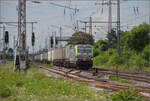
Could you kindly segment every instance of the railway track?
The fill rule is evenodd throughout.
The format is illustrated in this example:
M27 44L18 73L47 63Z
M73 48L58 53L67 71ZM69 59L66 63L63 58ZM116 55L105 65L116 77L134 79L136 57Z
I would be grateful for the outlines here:
M130 72L128 73L129 72L118 71L103 69L98 69L98 73L106 74L112 76L117 76L123 79L132 80L141 82L150 83L150 75L141 73ZM95 70L94 68L93 70Z
M127 71L122 71L120 70L117 72L121 73L135 75L141 75L146 76L150 76L150 73L148 72L139 72ZM99 72L100 71L107 71L116 72L116 70L107 69L103 68L97 68Z
M93 76L89 76L83 75L80 73L84 71L79 70L67 69L65 70L57 68L49 68L41 65L37 65L41 68L50 72L54 73L58 75L60 75L64 77L70 78L77 81L82 82L83 82L89 85L93 85L98 88L101 88L108 89L112 91L117 91L123 89L130 89L128 88L132 87L132 85L119 83L114 82L107 80L97 78ZM136 87L136 90L139 92L146 93L150 93L150 87L143 87L140 86Z

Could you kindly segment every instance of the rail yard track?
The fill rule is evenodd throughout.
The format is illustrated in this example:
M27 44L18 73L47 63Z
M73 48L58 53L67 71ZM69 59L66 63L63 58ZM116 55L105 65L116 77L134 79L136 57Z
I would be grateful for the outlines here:
M104 74L112 76L117 76L123 79L132 80L141 82L150 83L150 76L147 72L146 74L143 73L129 72L118 71L105 69L98 69L98 73Z
M132 75L137 75L150 76L150 73L149 72L145 72L131 71L123 71L119 70L119 73L131 74ZM110 70L111 69L101 68L96 68L100 71L107 71L116 72L116 69Z
M82 82L83 82L89 85L93 85L98 88L101 88L108 89L112 91L117 91L123 89L128 89L133 86L129 84L127 84L115 82L112 81L99 78L95 77L97 76L92 76L92 74L84 70L70 69L51 68L45 67L47 66L37 65L41 68L50 72L54 73L58 75L60 75L67 78L70 78L77 81ZM150 93L150 87L140 86L136 86L136 90L139 92L146 93ZM149 98L150 98L149 96L145 96Z

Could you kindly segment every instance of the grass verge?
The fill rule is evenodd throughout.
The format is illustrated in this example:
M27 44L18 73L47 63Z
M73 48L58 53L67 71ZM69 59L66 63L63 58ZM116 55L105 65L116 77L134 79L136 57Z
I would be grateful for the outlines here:
M28 75L24 75L23 73L19 73L13 72L13 65L12 63L8 63L6 67L8 68L0 68L0 100L3 101L105 101L106 99L105 94L101 91L96 91L88 87L86 84L82 83L78 83L72 80L59 79L48 77L47 77L41 69L35 67L31 67L29 72Z

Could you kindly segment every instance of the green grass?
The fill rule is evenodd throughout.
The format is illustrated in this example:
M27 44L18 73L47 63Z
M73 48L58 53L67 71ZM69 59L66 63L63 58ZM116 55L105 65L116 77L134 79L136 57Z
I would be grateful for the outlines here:
M111 100L112 101L150 101L148 99L144 98L144 96L139 95L137 91L136 92L135 88L129 88L131 89L121 90L118 92L114 93L110 96L109 96Z
M21 73L13 72L13 64L9 62L6 66L8 68L0 68L0 101L128 101L128 97L130 99L138 98L140 100L130 100L133 101L146 101L142 96L142 98L133 91L132 93L132 90L128 91L121 91L117 93L111 94L107 94L106 92L102 91L94 91L96 90L90 88L84 83L82 83L76 82L72 80L62 79L58 79L50 77L47 77L44 72L40 69L36 67L31 67L29 70L28 76L23 73ZM114 80L117 78L112 78L110 79ZM120 81L123 82L128 82L126 81ZM119 81L121 80L119 79L118 79Z
M115 77L110 77L109 80L115 81L123 83L135 84L135 82L130 80L121 79L118 77L119 78Z
M19 73L13 72L13 67L12 63L8 63L7 66L7 68L0 68L0 101L86 101L84 100L93 101L105 101L106 99L105 95L103 91L96 91L90 88L85 84L83 83L79 83L72 80L60 79L53 78L51 77L47 77L41 69L37 68L34 67L30 68L28 75L24 75L24 73Z

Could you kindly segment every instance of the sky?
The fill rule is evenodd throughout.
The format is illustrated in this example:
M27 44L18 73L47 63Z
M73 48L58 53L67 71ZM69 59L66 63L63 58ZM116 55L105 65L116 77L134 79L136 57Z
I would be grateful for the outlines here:
M26 13L27 18L25 19L28 21L37 21L37 24L34 24L34 30L36 38L35 47L35 51L39 50L40 47L43 48L45 47L45 39L48 39L52 34L52 32L56 32L57 36L59 36L59 29L58 27L62 26L62 35L65 36L71 36L74 32L72 29L77 20L89 21L89 17L91 16L93 21L108 21L108 5L95 5L95 3L101 3L101 1L88 1L77 2L73 1L69 2L69 1L58 2L43 1L40 3L34 3L28 0L27 4ZM121 15L120 13L121 19L121 30L129 30L134 26L138 25L144 22L149 23L149 4L150 4L148 0L143 0L139 1L121 1ZM18 19L18 14L16 9L18 4L16 1L10 1L0 0L0 21L17 21ZM93 27L93 32L92 32L96 41L100 39L105 39L106 33L108 29L108 24L104 24L100 23L98 24L93 24L93 26L102 26L100 27ZM17 27L14 25L5 25L10 34L10 42L9 46L13 48L13 36L17 37ZM31 24L27 24L27 47L28 45L31 49ZM117 9L116 4L112 4L112 21L116 21L117 15ZM76 12L76 15L74 10L71 10L66 8L53 5L50 3L53 3L61 5L79 9L79 12ZM82 29L80 28L84 28L84 23L79 23L79 27L81 31ZM113 24L112 28L116 28L116 24ZM0 38L2 37L2 27L0 30L1 33ZM117 3L114 0L113 3ZM56 26L57 27L52 27L52 26ZM137 10L138 7L138 12ZM103 13L102 11L103 8ZM2 24L1 27L3 26Z

